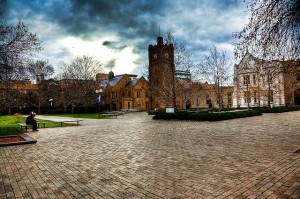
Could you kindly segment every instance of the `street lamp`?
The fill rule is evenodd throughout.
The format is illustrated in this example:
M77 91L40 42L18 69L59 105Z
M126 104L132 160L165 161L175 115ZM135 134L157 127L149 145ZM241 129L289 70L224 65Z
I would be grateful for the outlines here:
M96 96L96 100L98 104L98 108L99 116L97 117L100 117L100 108L101 94L103 91L101 88L99 90L95 90L95 93L99 95Z
M49 99L50 104L51 108L53 104L51 103L53 103L53 99Z

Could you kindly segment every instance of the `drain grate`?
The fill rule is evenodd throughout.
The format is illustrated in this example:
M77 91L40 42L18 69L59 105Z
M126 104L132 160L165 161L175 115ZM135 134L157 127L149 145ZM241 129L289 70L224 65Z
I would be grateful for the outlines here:
M294 152L295 153L300 153L300 148Z

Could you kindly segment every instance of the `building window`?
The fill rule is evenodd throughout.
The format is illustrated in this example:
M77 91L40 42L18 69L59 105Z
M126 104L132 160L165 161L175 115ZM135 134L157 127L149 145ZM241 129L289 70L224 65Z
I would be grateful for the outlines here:
M227 96L228 105L229 104L233 103L232 102L232 93L228 93Z
M253 94L254 96L254 103L257 103L257 92L255 90Z
M244 103L251 103L250 91L246 91L245 93L244 91Z
M131 93L132 92L128 91L128 97L131 97Z
M128 109L130 109L130 102L128 102Z
M257 75L253 74L253 84L256 85L256 76Z
M137 98L140 98L141 96L141 91L139 89L137 92Z
M245 85L249 85L250 83L250 75L244 75L243 78L243 84Z
M117 92L112 92L112 97L113 99L117 98Z
M271 90L270 95L270 102L273 102L274 100L273 94L274 96L273 90Z
M297 81L300 82L300 74L298 74L296 78Z

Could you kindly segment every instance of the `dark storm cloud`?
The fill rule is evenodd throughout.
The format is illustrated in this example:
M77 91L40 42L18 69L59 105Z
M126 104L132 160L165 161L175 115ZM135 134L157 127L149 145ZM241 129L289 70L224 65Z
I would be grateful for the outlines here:
M156 15L162 15L166 5L167 7L166 1L154 0L150 1L142 0L133 1L127 0L116 0L112 1L102 0L92 0L88 1L82 0L76 0L64 4L58 3L58 5L54 5L46 12L47 16L61 25L68 29L69 33L78 35L83 37L87 37L93 33L99 31L100 36L101 34L100 30L106 32L114 30L113 31L124 37L132 38L134 37L155 35L157 27L156 23L154 20Z
M106 46L110 48L111 49L118 50L122 50L126 48L128 46L124 45L123 45L119 43L111 41L105 41L101 44L104 46Z
M94 42L101 41L104 47L114 51L113 53L121 53L128 49L132 49L132 53L139 56L134 63L140 63L139 67L147 62L147 49L149 44L156 44L156 38L159 34L159 26L160 28L160 36L165 37L169 31L179 42L184 44L191 53L198 59L214 45L229 49L232 43L232 32L240 31L246 22L242 16L246 8L242 8L243 1L229 0L195 0L191 1L181 0L85 0L55 0L51 1L33 0L19 0L17 1L6 1L8 5L9 14L8 18L16 20L20 18L34 27L34 31L39 35L43 35L45 41L51 48L45 53L53 54L55 50L60 48L59 42L65 38L74 38L87 42ZM60 58L65 51L66 55L72 54L66 49L60 52ZM118 60L114 60L111 65L119 65Z
M113 60L109 60L105 66L105 68L107 68L111 70L115 67L116 63L116 59L111 59Z

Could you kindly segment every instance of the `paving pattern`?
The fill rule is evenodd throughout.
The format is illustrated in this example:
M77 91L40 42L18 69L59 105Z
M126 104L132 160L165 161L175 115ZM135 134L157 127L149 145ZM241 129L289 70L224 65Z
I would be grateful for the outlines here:
M5 147L0 147L0 198L87 198L120 198L137 199L141 198L160 199L215 198L282 198L300 198L300 150L300 122L300 111L276 114L266 114L262 116L217 122L165 121L156 121L145 113L128 113L115 119L83 119L82 125L73 127L43 128L36 132L27 132L30 136L38 140L37 144ZM54 120L59 118L49 117Z

